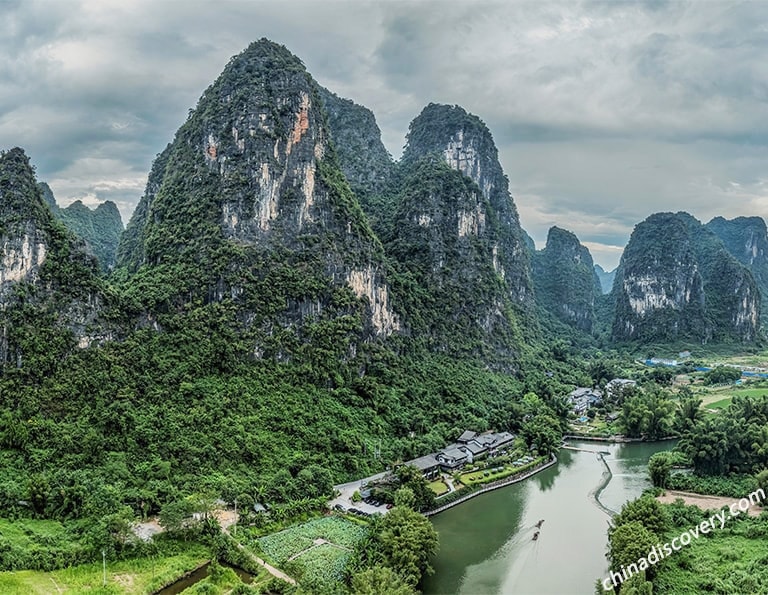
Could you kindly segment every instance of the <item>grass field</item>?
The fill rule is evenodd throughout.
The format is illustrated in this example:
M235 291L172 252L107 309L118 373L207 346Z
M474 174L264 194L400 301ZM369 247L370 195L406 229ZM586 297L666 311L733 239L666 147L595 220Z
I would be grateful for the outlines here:
M429 483L429 487L435 494L437 496L443 495L449 491L448 486L441 480L437 480L439 481L434 481Z
M157 559L145 558L133 560L114 562L107 561L107 586L103 588L102 562L98 562L50 572L28 571L0 572L0 592L4 595L47 595L60 593L70 595L85 593L150 593L171 582L204 563L209 557L209 549L199 544L188 544L185 551L176 555L161 557Z
M706 408L709 409L720 410L725 409L729 406L732 400L731 396L708 404L707 403Z
M751 387L749 383L741 386L697 387L694 391L695 396L702 399L702 408L707 409L723 409L728 405L734 396L757 396L768 395L768 386L763 386Z
M25 519L17 521L12 521L0 518L0 535L12 545L25 548L35 544L56 542L68 538L68 528L58 521Z
M463 474L459 478L462 484L469 486L475 484L492 482L493 481L504 478L528 469L538 464L545 459L542 457L528 464L518 467L510 465L506 465L500 470L495 472L490 469L485 469Z

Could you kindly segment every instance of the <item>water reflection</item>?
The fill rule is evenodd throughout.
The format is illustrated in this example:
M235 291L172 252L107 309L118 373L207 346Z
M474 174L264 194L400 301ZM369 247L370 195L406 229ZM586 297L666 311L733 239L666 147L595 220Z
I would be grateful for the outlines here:
M434 517L433 522L440 535L441 550L433 563L437 574L426 579L423 588L425 594L491 595L496 594L593 593L595 579L603 575L608 565L605 559L606 533L609 517L589 499L600 483L606 469L595 453L560 450L558 464L521 483L483 495ZM628 499L638 496L648 485L645 466L650 455L660 450L671 448L672 444L645 444L613 445L582 443L581 448L610 452L605 458L613 473L609 484L599 495L601 503L616 511ZM539 538L534 542L535 522L545 519Z

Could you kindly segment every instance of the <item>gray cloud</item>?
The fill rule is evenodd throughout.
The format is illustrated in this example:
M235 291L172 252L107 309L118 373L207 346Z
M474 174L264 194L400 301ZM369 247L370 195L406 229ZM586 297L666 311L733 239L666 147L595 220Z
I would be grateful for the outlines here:
M24 146L62 205L79 198L90 204L108 199L117 201L126 220L141 194L150 165L229 58L263 35L284 44L301 58L321 84L374 110L391 153L399 156L409 121L430 101L460 104L485 120L493 133L525 226L540 245L553 223L574 230L604 266L613 267L634 225L655 210L687 210L704 221L715 215L765 214L768 204L765 150L768 143L768 18L760 3L674 1L620 2L469 2L395 1L387 2L237 1L0 0L0 147Z

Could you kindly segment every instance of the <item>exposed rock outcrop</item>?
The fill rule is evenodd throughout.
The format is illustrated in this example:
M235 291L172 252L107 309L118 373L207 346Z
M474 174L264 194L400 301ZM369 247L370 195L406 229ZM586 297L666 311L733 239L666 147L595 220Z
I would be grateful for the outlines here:
M761 296L761 312L768 311L768 232L764 219L760 217L739 217L729 220L717 216L705 226L719 237L730 254L750 270L757 283Z
M753 341L757 336L760 314L759 292L751 273L728 253L718 238L687 213L658 213L637 225L623 254L613 289L616 305L612 336L619 340L636 339L650 341L685 339L706 342L712 340Z
M527 320L526 325L535 332L535 321L533 287L530 274L530 253L526 246L525 234L521 227L517 210L509 191L509 184L498 159L498 152L489 129L477 116L467 113L462 107L434 104L429 104L410 125L402 161L405 165L415 162L427 155L437 155L453 169L462 173L475 183L488 206L489 214L498 223L493 228L495 257L499 273L504 280L510 297L518 310ZM464 229L470 229L481 223L470 218L464 219Z
M392 310L383 252L343 174L330 141L320 90L297 57L281 46L262 39L231 60L220 77L208 88L171 144L156 160L144 195L120 243L118 268L149 281L170 268L185 272L164 303L144 302L145 310L161 315L179 311L192 301L232 303L242 326L255 342L254 354L285 352L284 337L276 347L277 328L288 328L300 345L313 325L343 321L350 343L386 337L400 328L400 317Z
M21 148L14 148L0 155L0 309L0 364L12 364L22 368L26 352L37 347L29 341L30 337L43 332L54 350L66 344L83 347L95 341L111 338L113 332L102 325L101 315L104 299L101 283L97 277L95 260L86 254L84 246L53 217L49 204L36 180L28 159Z

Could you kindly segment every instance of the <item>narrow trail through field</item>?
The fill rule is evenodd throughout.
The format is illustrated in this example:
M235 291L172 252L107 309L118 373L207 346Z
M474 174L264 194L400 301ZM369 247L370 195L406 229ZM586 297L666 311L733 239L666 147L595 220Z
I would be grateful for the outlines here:
M237 547L258 564L265 568L268 572L274 576L287 582L292 585L297 585L297 581L282 571L271 565L248 550L241 544L235 540ZM223 530L226 534L230 536L229 527L223 528Z
M326 540L322 538L314 539L313 545L297 553L290 557L287 561L290 562L312 550L322 545L328 545L348 552L352 552L352 550L348 548L334 543Z

